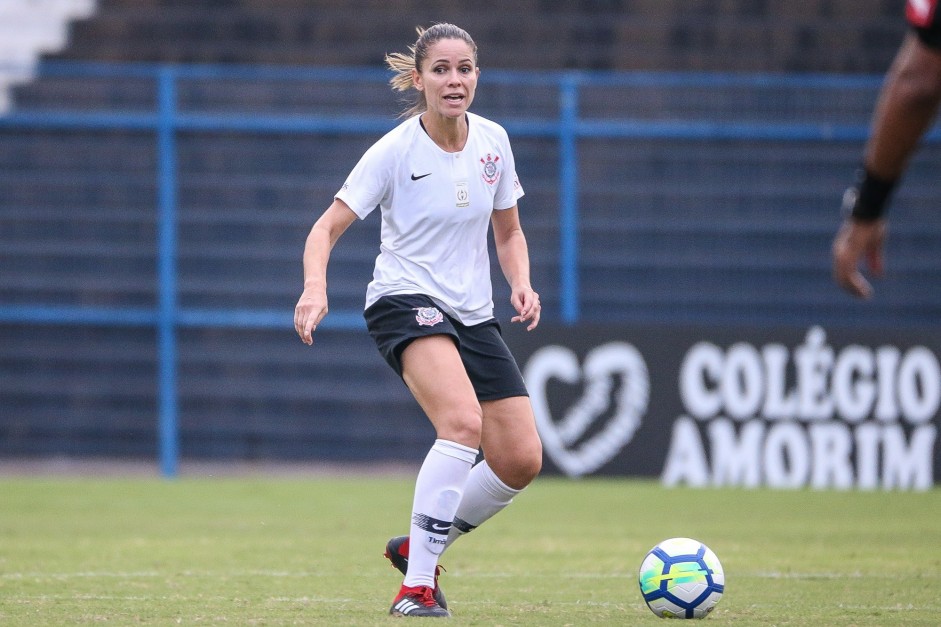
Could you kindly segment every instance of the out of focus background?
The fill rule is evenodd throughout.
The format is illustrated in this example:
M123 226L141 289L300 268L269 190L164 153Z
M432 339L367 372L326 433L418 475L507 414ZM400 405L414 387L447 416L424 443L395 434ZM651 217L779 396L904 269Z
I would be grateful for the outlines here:
M415 42L415 27L453 21L476 38L482 71L474 111L501 123L510 134L525 196L519 205L531 252L533 282L544 303L543 324L532 335L506 330L530 383L547 447L547 472L655 476L679 483L853 487L928 487L937 471L939 321L941 317L941 133L929 133L892 201L887 272L869 303L838 291L830 279L830 241L840 221L839 201L859 165L878 88L906 30L903 0L530 0L508 3L353 0L4 0L0 6L0 458L13 464L37 459L151 460L163 475L176 475L180 461L417 464L434 434L400 380L382 362L361 321L362 304L380 239L377 214L352 227L334 250L329 277L331 312L309 348L295 337L291 316L302 284L301 255L306 233L365 149L396 123L403 104L388 86L382 58ZM589 412L579 400L597 370L573 375L542 349L563 346L579 365L610 343L638 348L644 369L629 355L604 371L611 380L600 406ZM702 412L678 379L689 372L719 404ZM509 328L508 294L497 264L493 271L497 317ZM696 370L695 348L706 343L719 358L717 369ZM564 421L581 410L581 432Z

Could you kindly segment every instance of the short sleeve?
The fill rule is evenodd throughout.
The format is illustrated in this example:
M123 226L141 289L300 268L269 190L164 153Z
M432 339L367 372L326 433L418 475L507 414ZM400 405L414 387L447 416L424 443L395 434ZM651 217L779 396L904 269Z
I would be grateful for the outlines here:
M392 174L392 161L389 157L389 151L385 149L385 142L379 141L367 150L353 169L339 191L335 194L336 198L346 203L361 220L367 217L383 200L388 194L391 186Z
M498 183L494 199L494 209L499 210L504 210L512 207L517 204L518 199L524 195L524 191L520 183L515 166L515 159L510 145L509 140L504 131L503 138L505 145L503 152L505 160L503 175Z

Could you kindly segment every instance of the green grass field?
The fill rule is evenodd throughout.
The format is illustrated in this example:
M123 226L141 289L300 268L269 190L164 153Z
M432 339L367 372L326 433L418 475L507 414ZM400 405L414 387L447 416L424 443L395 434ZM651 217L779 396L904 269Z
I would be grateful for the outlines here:
M441 580L458 625L644 625L663 624L644 606L636 580L637 568L649 547L671 536L692 536L705 542L718 554L726 573L726 593L706 625L941 625L941 492L893 493L665 489L649 481L540 479L503 513L454 545L441 560L447 570ZM0 478L0 625L142 624L147 625L388 625L398 621L385 613L402 579L381 556L387 538L405 532L411 499L412 479L375 477L119 479Z

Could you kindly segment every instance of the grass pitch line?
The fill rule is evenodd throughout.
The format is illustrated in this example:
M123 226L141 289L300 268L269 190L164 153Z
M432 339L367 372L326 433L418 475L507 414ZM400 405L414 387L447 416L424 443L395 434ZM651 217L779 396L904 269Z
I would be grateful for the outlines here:
M218 578L265 577L274 579L283 578L334 578L336 574L331 571L318 572L314 571L267 571L263 570L223 571L203 571L186 570L167 572L146 571L134 572L117 572L95 571L66 573L44 572L16 572L0 573L0 579L14 580L33 579L54 579L59 580L104 578L127 579L163 577Z
M142 572L85 572L63 573L37 572L24 572L0 573L0 579L16 580L31 579L49 579L62 580L86 578L111 578L124 579L147 578L166 576L166 573L150 571Z
M840 580L863 579L879 580L880 579L891 579L891 576L883 573L871 573L867 574L858 572L838 573L834 572L826 573L772 572L738 573L738 578L752 577L764 579L799 580L809 581L820 580ZM926 571L922 572L914 572L915 575L922 578L935 579L941 577L941 572L935 572Z

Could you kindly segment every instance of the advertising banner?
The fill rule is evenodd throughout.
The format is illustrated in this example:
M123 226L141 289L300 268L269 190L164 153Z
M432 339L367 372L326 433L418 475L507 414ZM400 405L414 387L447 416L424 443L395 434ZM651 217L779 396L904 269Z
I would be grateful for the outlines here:
M554 326L543 324L533 333L505 324L504 335L527 381L545 451L545 472L570 476L607 475L657 477L666 485L841 489L927 490L941 468L937 447L941 393L941 335L929 332L811 328L757 329L724 327Z

